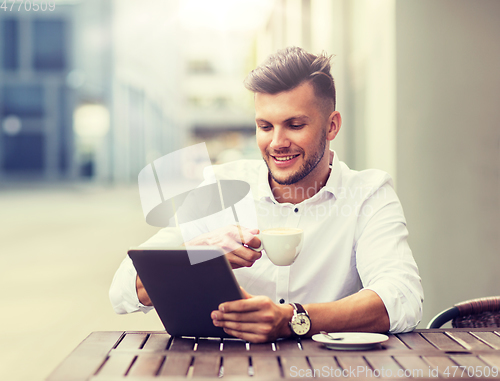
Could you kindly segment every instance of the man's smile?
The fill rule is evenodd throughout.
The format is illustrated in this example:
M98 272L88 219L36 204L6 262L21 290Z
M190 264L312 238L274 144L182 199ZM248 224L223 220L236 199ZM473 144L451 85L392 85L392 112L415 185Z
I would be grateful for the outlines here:
M300 154L291 155L289 154L287 155L270 155L273 159L274 163L279 167L287 166L293 164L297 161Z
M298 153L297 155L279 156L270 155L276 160L281 161L286 161L291 160L300 155Z

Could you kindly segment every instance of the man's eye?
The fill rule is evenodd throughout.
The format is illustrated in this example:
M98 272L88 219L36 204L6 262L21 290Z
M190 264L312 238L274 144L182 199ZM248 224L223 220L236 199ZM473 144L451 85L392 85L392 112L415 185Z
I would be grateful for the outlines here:
M266 131L272 128L272 126L266 125L262 125L264 126L259 126L259 129Z
M305 124L297 125L293 124L289 126L294 129L299 129L303 127L304 125Z

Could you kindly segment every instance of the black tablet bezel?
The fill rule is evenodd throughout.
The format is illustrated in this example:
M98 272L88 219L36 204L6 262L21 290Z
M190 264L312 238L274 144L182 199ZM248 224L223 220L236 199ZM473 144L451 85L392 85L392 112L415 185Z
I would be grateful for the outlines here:
M210 315L212 311L217 309L220 303L244 298L230 265L221 249L213 246L194 246L196 247L158 248L131 248L128 253L147 292L167 332L174 336L215 337L230 337L222 328L214 326ZM211 259L192 265L189 260L188 249L190 253L197 256L204 255Z

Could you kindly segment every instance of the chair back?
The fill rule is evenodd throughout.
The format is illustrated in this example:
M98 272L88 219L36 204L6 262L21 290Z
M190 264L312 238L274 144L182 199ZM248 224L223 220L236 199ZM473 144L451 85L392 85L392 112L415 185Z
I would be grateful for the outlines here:
M459 311L459 315L452 320L452 326L455 328L471 328L494 327L500 327L500 297L488 297L486 298L480 298L460 303L455 305Z
M471 328L494 327L500 327L500 296L496 296L492 297L488 297L475 299L462 302L437 314L430 322L426 328L440 328L442 325L451 320L453 328Z

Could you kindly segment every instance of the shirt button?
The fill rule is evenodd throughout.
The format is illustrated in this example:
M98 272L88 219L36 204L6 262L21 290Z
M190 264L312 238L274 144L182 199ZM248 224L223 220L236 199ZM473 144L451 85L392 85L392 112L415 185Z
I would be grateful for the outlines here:
M300 210L297 208L295 208L294 211L296 213Z
M285 302L285 300L284 299L280 299L279 303L280 301L280 304L284 304Z

